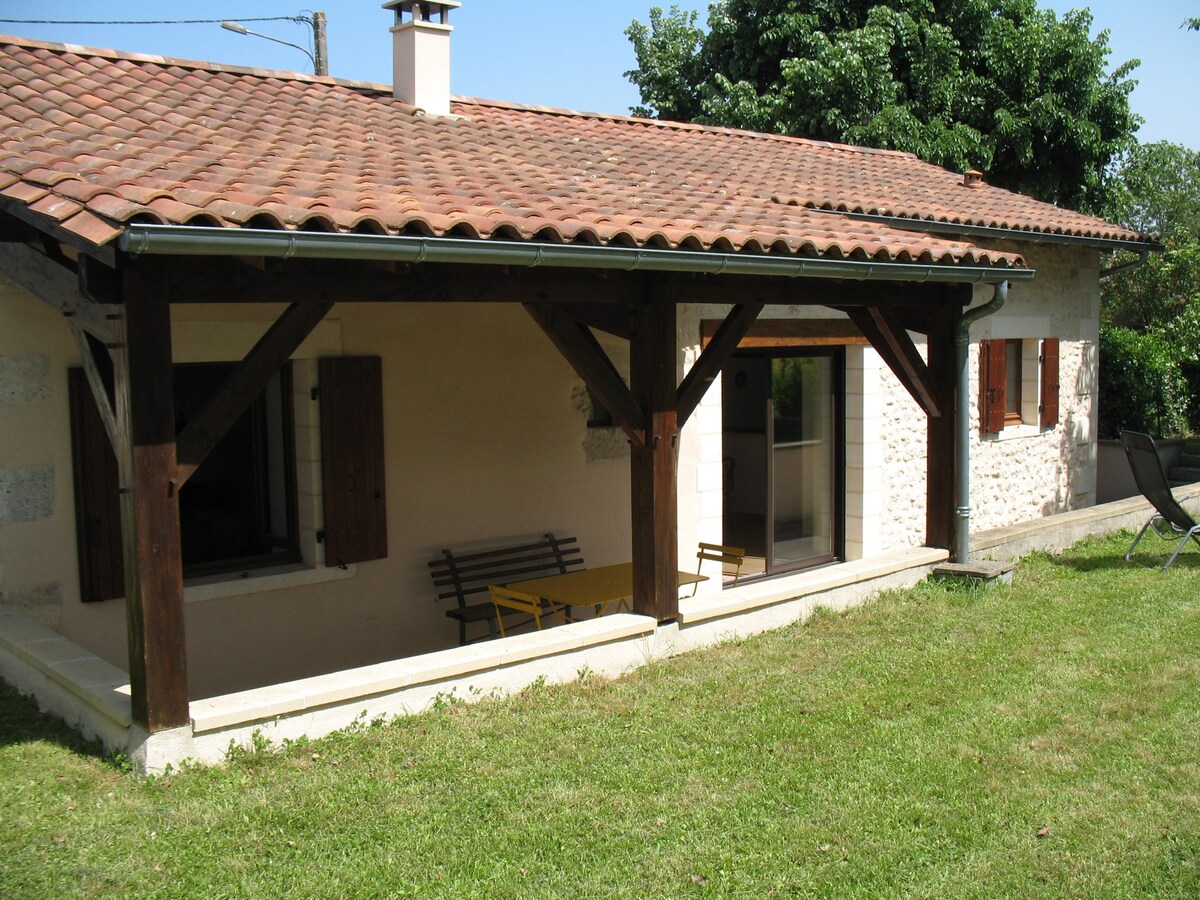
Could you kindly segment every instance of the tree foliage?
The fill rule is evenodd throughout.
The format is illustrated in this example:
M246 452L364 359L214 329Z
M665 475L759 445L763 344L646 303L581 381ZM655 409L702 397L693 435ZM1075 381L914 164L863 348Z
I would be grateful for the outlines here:
M625 74L638 86L643 103L634 114L749 129L909 151L935 164L959 171L977 167L987 173L989 182L1072 208L1098 211L1105 197L1105 174L1113 157L1130 147L1139 121L1128 106L1135 60L1106 73L1109 52L1107 31L1090 38L1091 14L1077 11L1062 16L1038 8L1034 0L862 0L721 0L710 5L707 32L697 26L695 12L651 10L648 25L636 21L626 30L637 55L637 68Z
M1148 430L1156 423L1158 434L1200 433L1200 153L1170 142L1139 145L1122 161L1111 196L1110 217L1140 232L1158 235L1165 248L1134 267L1102 280L1102 325L1100 366L1102 434L1110 434L1125 428Z
M1189 402L1188 388L1167 340L1155 333L1143 333L1124 328L1101 325L1099 346L1101 361L1099 376L1099 436L1106 439L1119 437L1124 428L1163 437L1179 436L1187 431L1186 413Z
M1152 255L1145 263L1103 280L1102 317L1111 324L1141 330L1166 327L1194 303L1200 303L1200 153L1177 144L1159 142L1137 146L1126 158L1118 172L1110 199L1109 217L1139 232L1158 235L1165 248L1164 253Z

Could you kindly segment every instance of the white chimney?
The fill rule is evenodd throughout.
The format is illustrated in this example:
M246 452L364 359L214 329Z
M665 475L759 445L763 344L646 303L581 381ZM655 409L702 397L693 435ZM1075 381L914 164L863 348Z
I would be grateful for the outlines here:
M450 33L453 29L448 22L450 9L459 7L462 3L452 0L388 0L382 8L395 10L395 23L391 30L393 37L393 96L397 99L423 109L430 115L450 115Z

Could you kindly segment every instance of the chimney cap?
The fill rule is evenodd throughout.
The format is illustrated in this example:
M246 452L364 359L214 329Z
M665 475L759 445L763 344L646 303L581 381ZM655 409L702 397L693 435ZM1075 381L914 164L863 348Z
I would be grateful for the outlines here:
M448 25L449 11L462 5L458 0L389 0L381 5L383 9L394 9L396 25L404 24L404 14L409 14L411 22L433 22L436 16L439 20L438 24Z
M984 173L976 169L969 169L963 175L963 185L967 187L974 188L982 187L985 183L984 178Z

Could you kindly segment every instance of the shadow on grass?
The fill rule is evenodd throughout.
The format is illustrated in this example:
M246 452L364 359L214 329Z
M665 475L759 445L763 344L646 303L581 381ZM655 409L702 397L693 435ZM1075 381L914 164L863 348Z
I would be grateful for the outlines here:
M1159 540L1161 547L1155 548L1153 544L1146 544L1149 537L1144 540L1130 562L1124 559L1128 544L1114 554L1102 556L1073 554L1069 552L1054 556L1050 562L1082 572L1103 571L1109 570L1152 571L1159 570L1169 558L1176 544ZM1168 576L1173 572L1180 571L1195 572L1200 571L1200 547L1185 547L1168 570L1163 574Z
M9 684L0 681L0 748L19 744L43 742L58 745L70 752L95 758L111 765L117 765L111 754L107 753L100 741L88 741L78 732L57 716L41 712L33 698L22 694Z

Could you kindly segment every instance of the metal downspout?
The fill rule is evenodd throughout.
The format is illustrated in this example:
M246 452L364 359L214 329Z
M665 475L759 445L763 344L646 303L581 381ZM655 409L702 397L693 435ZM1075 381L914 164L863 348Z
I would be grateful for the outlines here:
M970 429L968 360L969 356L970 326L980 319L998 312L1007 300L1009 282L1003 281L996 284L993 298L983 305L965 311L958 323L956 331L957 394L956 403L957 422L955 447L956 497L954 532L954 562L967 564L969 557L970 489L970 454L969 443Z

